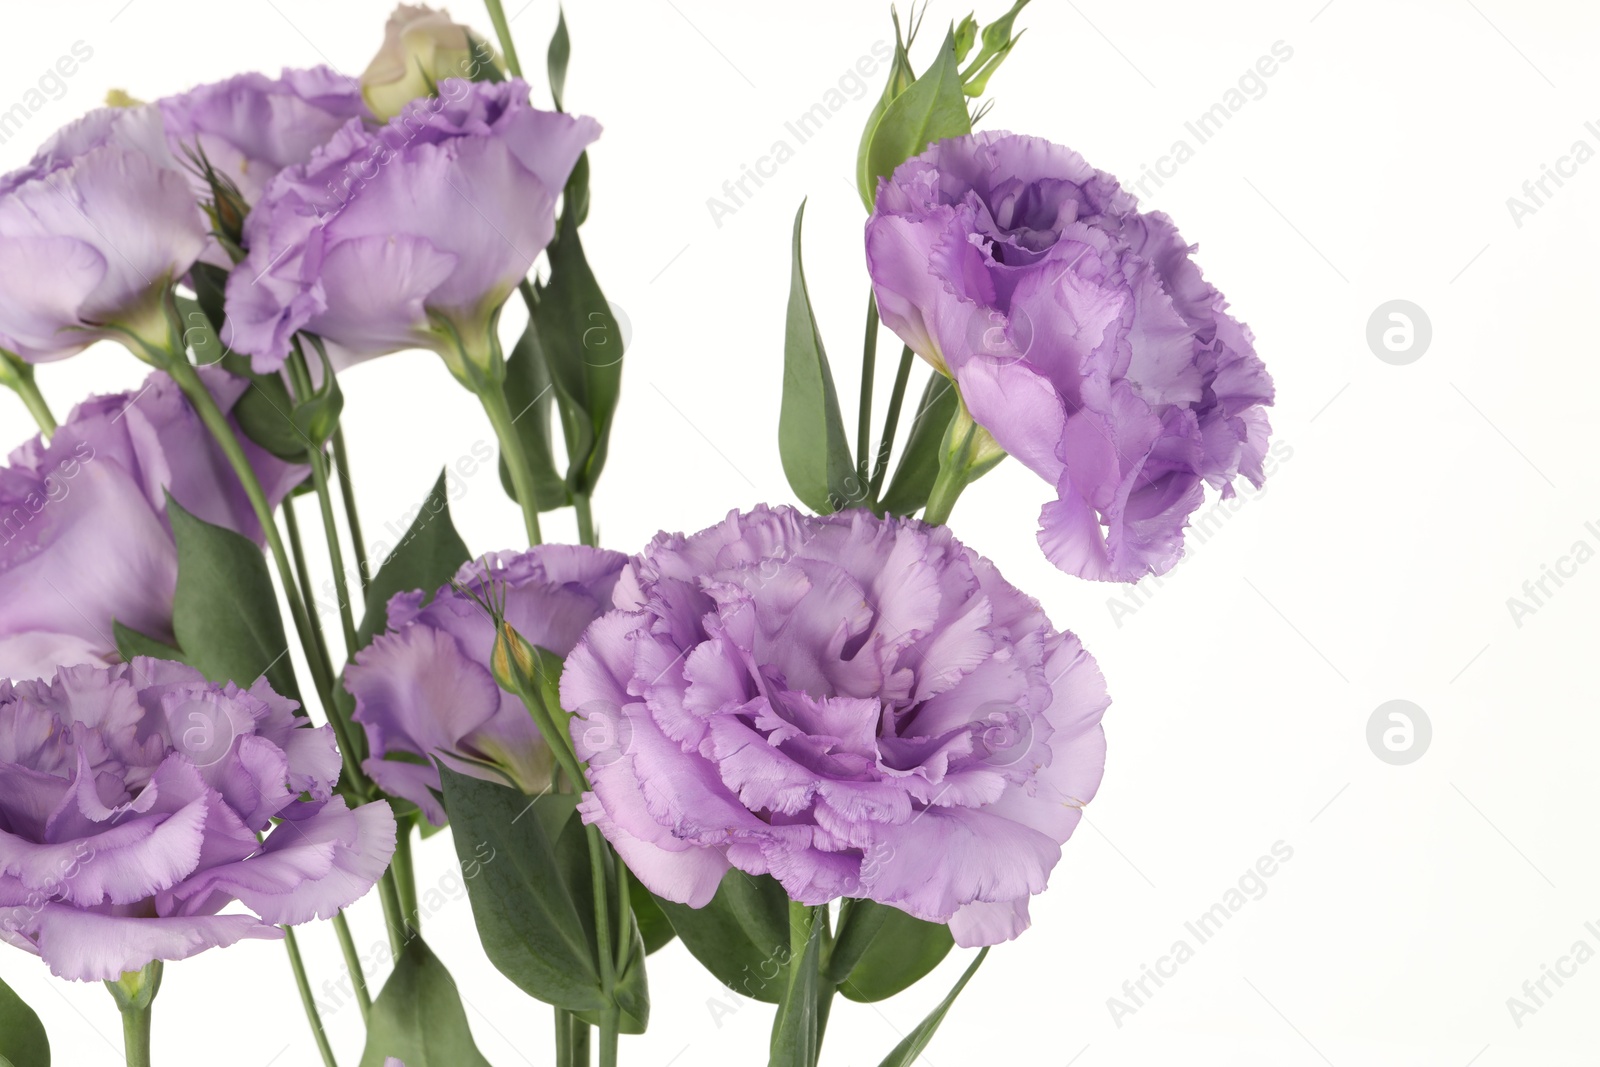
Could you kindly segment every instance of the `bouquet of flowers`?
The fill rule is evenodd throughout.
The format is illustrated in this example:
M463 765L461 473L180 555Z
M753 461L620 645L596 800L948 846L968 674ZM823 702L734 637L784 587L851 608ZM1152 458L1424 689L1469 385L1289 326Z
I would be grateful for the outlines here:
M440 11L401 5L359 81L322 68L242 75L149 104L120 98L55 132L24 167L0 178L0 380L20 394L40 427L0 472L0 938L70 982L105 982L123 1019L127 1064L145 1065L163 966L249 938L282 939L324 1063L333 1066L295 930L325 920L336 930L368 1033L361 1065L482 1064L451 976L426 944L410 857L416 835L451 829L485 956L518 988L555 1008L555 1063L610 1066L648 1028L650 955L675 938L723 984L775 1007L768 1059L776 1067L814 1067L835 996L870 1003L911 987L956 948L977 950L955 988L881 1063L912 1064L992 947L1018 937L1103 775L1108 689L1092 655L950 527L961 491L1009 455L1040 476L1038 546L1063 572L1120 583L1171 569L1206 490L1262 481L1273 387L1246 329L1200 272L1176 227L1070 149L1037 137L977 129L989 80L1015 49L1023 0L984 26L969 14L913 62L920 17L902 27L855 160L870 285L853 441L802 270L802 208L795 218L776 416L783 467L798 502L732 510L714 527L614 550L597 545L593 515L626 361L622 331L583 250L596 120L566 110L570 37L563 17L548 47L548 98L526 80L499 0L487 1L499 47ZM453 526L442 481L387 558L363 559L357 496L340 425L343 369L414 347L432 350L483 406L528 543L474 555ZM58 424L35 381L35 369L105 340L151 366L142 389L83 400ZM396 966L380 989L369 986L344 911L376 888ZM29 1007L0 983L0 1065L48 1065L49 1039ZM335 580L338 627L322 625L307 566L322 542ZM903 341L886 406L874 402L881 325ZM541 515L574 507L581 545L541 544ZM500 324L507 303L524 305L528 325L508 344ZM303 536L296 500L317 515Z

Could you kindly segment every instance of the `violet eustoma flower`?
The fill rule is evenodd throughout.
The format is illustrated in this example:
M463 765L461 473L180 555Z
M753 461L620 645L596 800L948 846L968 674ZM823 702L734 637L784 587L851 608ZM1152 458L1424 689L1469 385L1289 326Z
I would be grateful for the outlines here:
M554 205L575 162L600 131L593 119L533 109L525 82L476 83L451 78L438 85L439 96L416 100L380 129L349 122L305 164L280 172L246 221L244 236L250 254L228 281L226 305L236 348L253 356L257 371L275 371L287 357L295 331L307 329L344 347L353 361L414 347L438 350L459 374L463 348L469 358L485 359L496 314L555 233Z
M189 184L166 148L159 111L150 106L131 109L100 109L56 132L27 166L0 178L0 347L34 363L64 358L107 336L122 339L117 327L161 343L168 334L162 299L173 282L187 272L206 245L206 222Z
M223 454L175 383L162 372L153 372L139 390L88 399L75 408L47 443L40 435L16 449L0 472L0 678L49 678L60 665L115 662L114 621L159 640L170 640L177 567L176 547L165 513L167 492L195 516L260 542L263 535L247 497ZM282 462L246 440L243 447L274 508L305 477L307 468ZM249 384L215 368L200 368L198 373L224 411L230 410Z
M475 598L502 605L506 622L529 643L565 657L588 625L611 606L612 590L627 558L618 553L584 546L542 545L520 553L504 552L464 565L454 580L472 596L445 585L425 606L423 591L393 596L388 607L388 633L376 637L345 672L345 685L357 703L353 718L365 728L371 754L362 767L386 793L414 802L435 825L444 825L447 815L432 792L441 789L434 756L460 772L499 782L503 773L526 793L539 793L549 782L553 757L520 698L499 687L490 662L497 640L495 624Z
M1135 198L1071 150L1037 138L990 132L943 141L903 164L881 186L866 231L867 257L882 320L922 357L953 378L969 415L1009 453L1052 484L1058 498L1041 509L1039 541L1050 561L1069 573L1092 579L1130 581L1167 571L1181 555L1184 528L1209 484L1231 498L1236 475L1261 485L1273 387L1245 326L1227 314L1224 297L1203 278L1171 220L1163 212L1140 213Z
M1028 899L1041 891L1103 774L1105 687L1099 668L1073 635L1055 632L1037 603L1004 581L990 562L955 541L948 528L856 511L815 518L786 507L760 507L690 537L662 534L629 564L617 586L616 609L592 625L566 663L560 694L593 788L580 805L652 893L697 907L708 903L729 867L775 877L794 900L813 906L843 897L870 899L950 927L958 945L983 945L1011 939L1028 926Z
M282 938L279 927L330 917L365 894L386 869L395 845L395 818L386 803L351 809L333 789L341 764L330 727L314 728L262 680L247 690L210 683L191 667L142 657L118 667L65 667L51 680L0 684L0 939L38 954L58 977L82 981L111 980L158 960L178 960L246 938ZM250 911L221 913L237 901Z

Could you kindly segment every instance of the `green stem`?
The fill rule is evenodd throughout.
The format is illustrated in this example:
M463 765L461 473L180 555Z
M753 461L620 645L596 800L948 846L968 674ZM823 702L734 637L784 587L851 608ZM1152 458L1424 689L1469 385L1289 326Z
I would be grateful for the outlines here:
M332 437L333 455L348 525L355 553L359 580L364 595L370 585L369 563L356 503L342 427L336 427Z
M395 873L401 911L411 929L420 932L420 914L417 899L415 875L412 856L412 828L409 821L403 821L399 829L391 868Z
M307 461L311 468L313 484L318 502L335 585L335 592L347 656L354 655L357 643L357 634L349 592L342 548L339 539L329 478L328 458L321 445L307 449ZM289 355L288 366L297 401L304 402L311 396L314 387L301 350L297 343Z
M870 454L872 402L879 321L879 316L874 293L869 291L868 311L865 330L858 417L857 476L864 489L868 485L871 466ZM869 506L875 503L875 499L869 495L867 502Z
M968 483L967 472L962 464L942 464L930 493L923 516L923 521L932 525L946 525L956 502Z
M910 372L914 359L914 354L910 346L904 346L898 366L882 437L870 482L870 497L876 503L886 474L889 460L902 409Z
M590 1067L591 1057L592 1028L589 1024L574 1016L569 1016L569 1031L571 1046L571 1067Z
M588 493L574 494L574 503L577 519L580 544L592 546L598 545L592 514L591 497Z
M9 352L0 349L0 381L15 391L34 419L45 439L49 439L58 427L47 402L38 388L34 378L34 369L32 365Z
M152 1010L147 1007L141 1010L126 1010L122 1012L125 1059L127 1067L151 1067L151 1053Z
M332 922L338 938L347 969L352 981L354 992L364 1025L368 1023L371 1009L371 998L364 972L348 921L344 912L340 910L333 918Z
M477 394L496 433L518 501L522 509L530 545L540 544L542 540L534 478L501 385L497 383L490 383L477 390Z
M304 1011L311 1028L325 1067L338 1067L319 1014L300 952L296 935L292 928L284 927L286 946ZM130 1067L133 1062L130 1058Z
M302 596L307 604L314 604L315 600L293 498L285 499L282 509L292 560L295 567ZM314 638L320 655L325 659L329 656L319 614L312 611L311 622Z
M486 0L486 6L500 42L509 73L515 77L521 78L521 69L508 23L500 0Z
M378 889L385 916L387 933L392 953L397 961L400 957L409 939L399 895L394 870L392 866L383 874L378 883Z

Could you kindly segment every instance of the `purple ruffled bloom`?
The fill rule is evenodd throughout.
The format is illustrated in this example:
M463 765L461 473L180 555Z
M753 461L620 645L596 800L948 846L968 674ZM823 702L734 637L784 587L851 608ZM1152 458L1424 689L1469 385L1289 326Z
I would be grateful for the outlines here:
M439 85L439 96L416 100L381 129L350 121L304 165L287 168L273 181L246 221L244 236L250 253L228 282L227 305L235 347L254 356L258 372L281 366L296 330L310 330L344 347L354 361L417 346L455 354L453 332L476 344L485 338L494 315L554 235L554 206L571 169L601 129L593 119L537 110L528 103L528 86L516 78L495 84L449 79Z
M414 802L435 825L444 825L447 815L432 792L442 787L431 758L440 757L455 770L491 780L502 780L481 765L492 764L529 794L540 792L549 782L553 757L520 699L498 686L490 664L497 638L494 622L472 598L446 585L425 605L422 591L393 596L388 607L388 631L359 653L345 674L345 685L357 702L353 718L364 726L372 755L362 767L386 793ZM611 606L613 588L627 559L619 553L581 546L541 545L520 553L504 552L462 566L454 581L481 599L504 605L505 620L528 642L564 658L587 626Z
M357 82L326 67L284 69L277 79L253 71L157 101L171 148L182 159L186 151L201 150L218 173L235 183L247 203L254 204L262 197L270 180L286 167L303 163L350 120L368 115ZM212 192L199 174L190 173L196 196L207 200Z
M115 662L114 621L158 639L170 640L177 567L176 547L165 513L167 491L190 513L260 542L263 534L243 489L221 451L172 379L155 371L138 391L91 398L76 407L48 443L38 436L16 449L0 472L0 678L48 678L59 665ZM308 468L285 463L246 441L243 446L274 508L306 475ZM248 384L215 368L200 368L199 374L223 410L230 411Z
M330 727L314 728L262 680L248 690L208 683L198 672L182 664L142 658L110 668L65 667L52 680L0 684L0 939L40 955L55 975L72 980L111 980L156 960L178 960L246 938L279 938L282 926L328 917L365 895L386 868L396 845L394 813L382 802L351 810L333 790L341 765ZM237 901L251 912L222 911Z
M0 179L0 346L33 363L66 358L111 333L112 325L166 335L161 301L166 287L188 271L207 243L205 218L183 173L177 167L165 144L160 113L152 106L133 109L100 109L57 131L28 165Z
M1105 754L1101 717L1109 702L1099 668L1073 635L1055 632L1037 603L1004 581L990 562L958 543L948 529L856 511L820 517L763 506L691 537L661 534L625 571L616 590L616 609L592 625L567 662L560 691L593 786L579 810L607 836L645 886L664 898L703 907L730 867L775 877L795 900L815 906L841 897L868 898L951 928L958 945L992 944L1015 937L1028 925L1028 899L1041 890L1101 779Z
M1041 510L1039 543L1056 567L1089 579L1130 581L1169 570L1182 553L1183 531L1209 483L1229 499L1238 474L1260 486L1274 389L1246 327L1226 313L1226 300L1203 277L1169 217L1138 212L1135 198L1071 150L1037 138L990 132L945 141L901 165L881 186L866 232L867 257L882 320L920 355L954 378L967 411L1006 450L1054 486L1058 497Z

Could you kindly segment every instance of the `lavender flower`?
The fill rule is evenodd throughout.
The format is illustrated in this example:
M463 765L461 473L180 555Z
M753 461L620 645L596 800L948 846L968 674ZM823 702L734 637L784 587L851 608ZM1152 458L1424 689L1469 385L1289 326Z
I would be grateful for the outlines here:
M1109 702L1100 671L1075 637L1054 631L1036 602L1006 583L989 562L958 543L947 528L853 512L813 518L787 508L761 507L690 537L661 534L622 574L613 611L592 625L567 661L561 693L594 790L580 804L584 819L598 826L648 889L668 899L703 907L729 868L774 876L795 900L814 905L842 897L868 898L950 926L959 945L991 944L1014 937L1028 926L1028 899L1041 890L1101 778L1105 745L1100 719Z
M904 164L882 184L866 233L867 257L882 318L913 349L955 380L964 407L1002 447L1054 486L1057 498L1041 510L1039 542L1060 569L1091 579L1130 581L1167 571L1181 555L1184 526L1203 500L1207 482L1230 498L1238 474L1260 486L1273 387L1245 326L1228 315L1222 295L1204 279L1169 217L1161 213L1141 214L1133 197L1071 150L1040 139L993 132L946 140Z
M166 492L197 517L260 541L263 535L247 497L218 447L174 382L162 372L153 372L140 390L92 398L77 406L48 443L38 436L16 450L0 473L0 678L50 677L58 666L83 663L108 664L115 661L114 620L157 639L170 639L177 568L176 546L165 516ZM284 463L246 441L244 447L273 507L306 476L307 468ZM198 372L224 411L231 409L248 384L214 368Z
M365 894L386 869L396 841L393 813L381 802L352 810L332 790L341 765L330 728L314 728L262 680L248 690L212 684L181 664L141 658L112 668L64 667L51 682L0 683L0 939L39 955L57 976L82 981L115 979L155 960L178 960L246 938L282 938L279 927L331 916ZM236 901L249 910L222 912Z
M0 178L0 333L0 346L32 363L66 358L104 337L122 338L121 329L161 342L168 335L162 299L173 281L188 271L206 244L206 222L187 180L166 148L159 112L153 107L93 111L55 134L28 165Z
M497 636L494 624L475 598L504 604L505 621L530 643L565 657L588 625L610 606L612 591L626 558L618 553L580 546L544 545L519 553L502 553L464 565L454 580L472 596L446 585L425 605L422 591L395 595L388 607L389 631L357 655L345 675L345 685L357 702L353 718L364 725L372 755L362 767L389 794L414 802L435 825L444 825L447 816L433 793L442 787L432 760L436 755L457 771L495 780L505 775L527 793L538 793L549 783L553 756L519 698L499 687L490 663Z
M459 375L462 352L483 360L498 310L554 234L554 204L577 158L600 131L595 120L536 110L529 105L527 84L515 79L495 84L449 79L439 85L439 96L415 101L385 126L373 131L352 120L304 165L287 168L273 181L247 220L243 237L251 252L227 284L227 310L234 329L233 346L254 356L257 371L281 367L296 330L310 330L344 347L354 361L416 346L440 351Z

